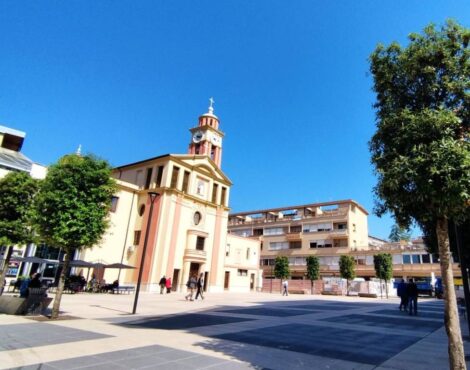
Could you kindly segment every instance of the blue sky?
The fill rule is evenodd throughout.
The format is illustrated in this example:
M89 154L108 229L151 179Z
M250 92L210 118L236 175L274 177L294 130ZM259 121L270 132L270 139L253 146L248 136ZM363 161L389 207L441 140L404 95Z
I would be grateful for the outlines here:
M23 152L35 161L47 165L82 145L83 151L97 154L116 166L167 153L186 153L190 137L189 128L196 125L198 116L207 111L209 96L215 98L215 112L221 119L221 129L225 134L222 168L234 183L230 203L234 212L353 198L370 211L369 234L387 239L393 222L390 217L377 218L372 214L374 178L367 143L375 129L372 85L367 58L378 43L405 42L408 33L422 30L430 21L440 25L450 16L466 27L470 27L470 7L467 1L379 0L357 1L272 0L240 1L110 1L0 1L0 124L27 132Z

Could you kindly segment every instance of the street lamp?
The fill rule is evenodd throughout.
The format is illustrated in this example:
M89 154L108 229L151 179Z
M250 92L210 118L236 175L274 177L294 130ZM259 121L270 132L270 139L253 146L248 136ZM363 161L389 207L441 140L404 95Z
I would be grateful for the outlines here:
M155 192L148 192L150 199L150 207L148 220L146 230L144 242L141 259L137 284L135 295L135 297L132 314L136 313L137 304L139 295L140 288L142 276L145 259L149 233L153 212L153 206L155 200L159 194Z

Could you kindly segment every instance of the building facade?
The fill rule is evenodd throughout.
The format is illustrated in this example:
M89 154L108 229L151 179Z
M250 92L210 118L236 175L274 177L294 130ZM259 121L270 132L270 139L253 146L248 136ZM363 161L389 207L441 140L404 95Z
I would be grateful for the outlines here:
M333 276L337 267L340 255L349 253L354 250L368 250L367 217L368 213L363 207L353 200L343 200L343 201L319 203L230 214L229 219L229 234L258 239L262 243L260 261L260 265L263 269L263 276L272 279L275 257L279 255L287 256L289 260L292 279L304 279L306 272L306 256L315 255L319 257L322 276Z
M361 205L352 200L339 201L260 210L230 214L228 226L230 234L261 241L260 266L263 270L263 276L268 279L274 278L275 257L280 256L288 256L291 279L307 280L306 257L313 255L319 258L321 277L339 277L339 260L341 255L352 255L356 262L356 276L367 279L375 277L373 255L380 253L391 253L393 263L393 277L398 278L432 278L440 276L440 266L436 257L428 253L422 240L418 239L411 242L391 243L368 235L367 212ZM458 264L453 264L454 276L461 276Z
M240 242L246 258L234 260L232 255L227 255L227 225L231 182L221 169L223 132L219 128L219 118L214 115L212 101L208 112L199 117L198 124L190 130L191 136L188 153L182 155L168 154L114 168L113 174L120 189L114 198L111 216L111 226L100 245L90 250L83 251L80 258L88 261L121 262L138 267L143 256L144 247L147 243L142 274L142 288L155 292L162 276L172 278L173 290L183 291L189 276L204 273L206 290L213 292L228 290L244 290L255 289L256 282L250 282L253 273L257 279L259 242L247 239ZM118 278L125 283L137 283L139 269L129 270L105 270L104 277L108 282ZM149 194L156 194L153 206Z

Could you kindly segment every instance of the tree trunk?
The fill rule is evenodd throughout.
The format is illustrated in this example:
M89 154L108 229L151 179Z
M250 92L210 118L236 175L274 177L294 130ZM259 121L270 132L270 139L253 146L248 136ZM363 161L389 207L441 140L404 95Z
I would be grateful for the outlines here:
M451 254L449 245L448 228L448 221L446 217L442 217L437 220L436 231L438 243L440 263L442 279L445 290L444 298L445 302L445 325L448 338L448 351L450 363L450 369L455 370L459 370L466 369L465 357L462 340L454 284L452 266L450 262L451 258Z
M315 281L311 280L311 293L313 296L314 292L314 282Z
M385 280L385 285L386 299L387 299L389 298L388 293L388 280Z
M51 315L51 319L55 319L58 318L59 314L60 305L65 283L65 276L69 266L70 258L70 253L68 249L65 254L63 263L64 262L61 273L59 279L59 281L56 292L53 306Z
M13 251L13 247L9 246L7 246L6 258L4 263L2 271L0 273L0 294L1 296L3 292L3 288L2 290L1 287L4 287L5 289L4 285L6 274L7 273L10 260Z

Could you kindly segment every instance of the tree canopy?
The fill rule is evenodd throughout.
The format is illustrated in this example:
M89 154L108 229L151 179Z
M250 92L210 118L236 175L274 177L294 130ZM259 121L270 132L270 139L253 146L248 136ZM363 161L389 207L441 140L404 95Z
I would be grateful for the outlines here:
M466 369L455 295L449 245L448 220L460 223L466 220L470 203L470 90L470 30L452 21L448 22L438 30L433 24L426 27L422 34L412 33L409 37L409 44L404 48L395 42L388 46L378 45L370 57L370 61L376 95L377 130L370 142L371 160L378 178L378 183L374 190L376 197L375 211L379 216L388 211L392 212L399 225L407 227L414 221L421 225L430 223L435 225L442 277L446 289L445 300L445 317L446 329L449 340L449 356L451 369Z
M356 266L355 261L353 256L343 255L341 255L340 258L339 262L339 266L340 276L345 279L349 280L353 280L356 276L355 268Z
M308 279L312 281L317 280L320 278L320 267L319 260L317 256L311 256L313 255L306 257L307 271L307 275Z
M107 217L110 209L111 199L116 189L114 180L110 177L111 173L110 167L106 161L90 156L66 155L49 168L46 178L37 197L35 220L40 234L44 241L52 246L67 249L91 247L99 242L108 226Z
M400 225L394 224L391 229L390 235L389 236L389 240L392 242L399 242L403 240L408 241L411 239L411 233L405 228L398 226Z
M35 207L35 220L40 236L51 246L58 248L63 248L66 252L53 307L51 318L58 318L65 278L72 252L75 248L79 249L91 247L99 243L109 224L108 217L112 197L116 190L116 183L111 177L111 168L107 162L90 155L85 156L75 155L66 155L49 168L47 175L36 198Z
M35 234L31 222L34 198L38 190L38 181L30 177L30 175L24 172L10 172L4 178L0 179L0 246L7 246L7 251L5 261L0 272L0 286L3 282L8 268L13 245L23 245L35 241ZM2 290L0 288L0 295Z
M35 236L31 227L31 221L33 201L38 189L38 180L33 179L30 175L24 172L10 172L5 177L0 180L0 245L6 246L17 245L23 245L33 241Z
M370 58L376 96L377 130L370 143L372 159L378 178L378 184L375 189L377 200L376 212L380 215L387 211L392 211L400 225L409 226L412 220L425 221L443 215L452 218L460 218L467 208L470 197L470 143L468 139L470 120L470 52L468 46L470 39L470 31L450 21L438 31L433 25L426 27L423 34L410 34L410 43L405 49L395 42L387 47L379 44Z
M385 253L380 253L373 256L374 263L374 267L376 274L378 278L383 280L388 281L392 278L393 274L393 269L392 258L391 254Z
M290 274L289 263L288 258L285 256L277 256L275 259L274 274L276 278L281 279L286 279L288 278Z

